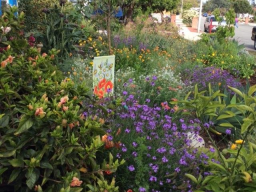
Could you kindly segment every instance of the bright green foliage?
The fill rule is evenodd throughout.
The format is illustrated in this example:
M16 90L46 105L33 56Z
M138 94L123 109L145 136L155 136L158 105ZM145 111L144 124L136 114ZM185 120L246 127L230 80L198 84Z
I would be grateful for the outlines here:
M26 14L24 22L25 26L25 29L27 32L32 30L39 29L40 29L40 22L41 24L45 17L45 16L44 12L54 7L54 5L58 5L56 6L60 7L60 1L58 0L20 0L19 3L19 12L22 11ZM68 12L72 8L72 4L71 3L67 3L63 6L65 7L64 10Z
M198 16L198 12L194 10L185 10L182 16L183 18L183 23L189 26L193 25L192 24L192 19L197 16Z
M233 2L233 6L236 13L252 13L253 11L252 7L249 2L248 0L237 0Z
M88 96L88 89L83 85L74 86L73 82L67 79L64 79L60 71L53 65L54 59L58 51L55 49L50 50L47 54L40 54L36 48L30 47L22 35L17 34L13 34L15 38L11 41L5 41L9 48L0 55L1 66L0 71L0 133L1 137L0 144L0 182L6 185L13 186L15 191L30 191L35 190L48 192L57 191L88 191L89 186L87 184L93 185L96 191L112 189L117 190L113 182L109 184L104 181L104 173L108 171L112 173L116 171L117 167L125 162L114 161L113 157L110 153L108 162L104 161L101 165L96 161L97 156L96 152L102 149L103 143L101 140L100 135L104 134L103 126L97 117L86 117L82 114L88 107L82 103ZM10 18L4 25L11 26L15 26L17 23ZM22 46L18 47L21 40L23 42ZM5 15L1 18L5 19L9 15ZM91 100L90 100L93 105L98 106ZM22 20L22 15L17 18ZM105 185L100 185L102 181ZM10 10L14 11L15 7Z
M208 0L203 6L203 11L206 12L210 12L216 9L216 8L229 9L231 5L231 2L228 0Z

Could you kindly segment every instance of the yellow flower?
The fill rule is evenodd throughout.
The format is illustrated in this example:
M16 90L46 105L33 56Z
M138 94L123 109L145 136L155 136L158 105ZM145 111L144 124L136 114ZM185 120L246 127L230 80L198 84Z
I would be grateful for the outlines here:
M241 139L237 140L234 142L237 144L242 144L244 141Z
M232 144L231 147L232 150L234 150L238 147L237 146L236 144Z
M93 62L90 62L90 65L93 65Z
M92 41L92 38L90 37L89 36L88 41Z
M215 53L212 53L212 56L215 56Z
M100 36L97 38L101 41L102 41L102 37Z

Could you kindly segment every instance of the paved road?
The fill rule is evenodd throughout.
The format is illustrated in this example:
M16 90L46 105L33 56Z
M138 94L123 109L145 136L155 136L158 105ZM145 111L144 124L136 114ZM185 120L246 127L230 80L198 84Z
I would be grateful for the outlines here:
M244 44L245 47L249 50L253 50L255 51L253 46L254 42L251 39L251 34L253 26L251 26L247 24L240 24L239 22L238 27L239 28L235 28L235 37L234 37L239 43L240 44Z

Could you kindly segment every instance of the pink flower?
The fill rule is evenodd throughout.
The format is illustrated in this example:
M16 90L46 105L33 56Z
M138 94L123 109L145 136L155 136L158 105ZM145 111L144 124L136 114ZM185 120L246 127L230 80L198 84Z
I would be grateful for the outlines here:
M66 103L69 99L68 96L65 96L60 99L60 103L62 104Z
M77 177L73 177L73 179L70 184L71 187L77 187L78 185L78 187L82 184L82 180L81 182Z
M46 113L43 111L43 107L39 107L41 108L37 108L35 112L35 116L40 116L40 118L43 118L44 117Z

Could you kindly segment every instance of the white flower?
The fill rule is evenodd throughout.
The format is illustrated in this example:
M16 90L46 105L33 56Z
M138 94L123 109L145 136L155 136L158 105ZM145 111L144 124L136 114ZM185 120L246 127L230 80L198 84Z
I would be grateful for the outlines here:
M11 27L4 27L2 26L1 28L3 32L3 34L6 34L11 31Z

